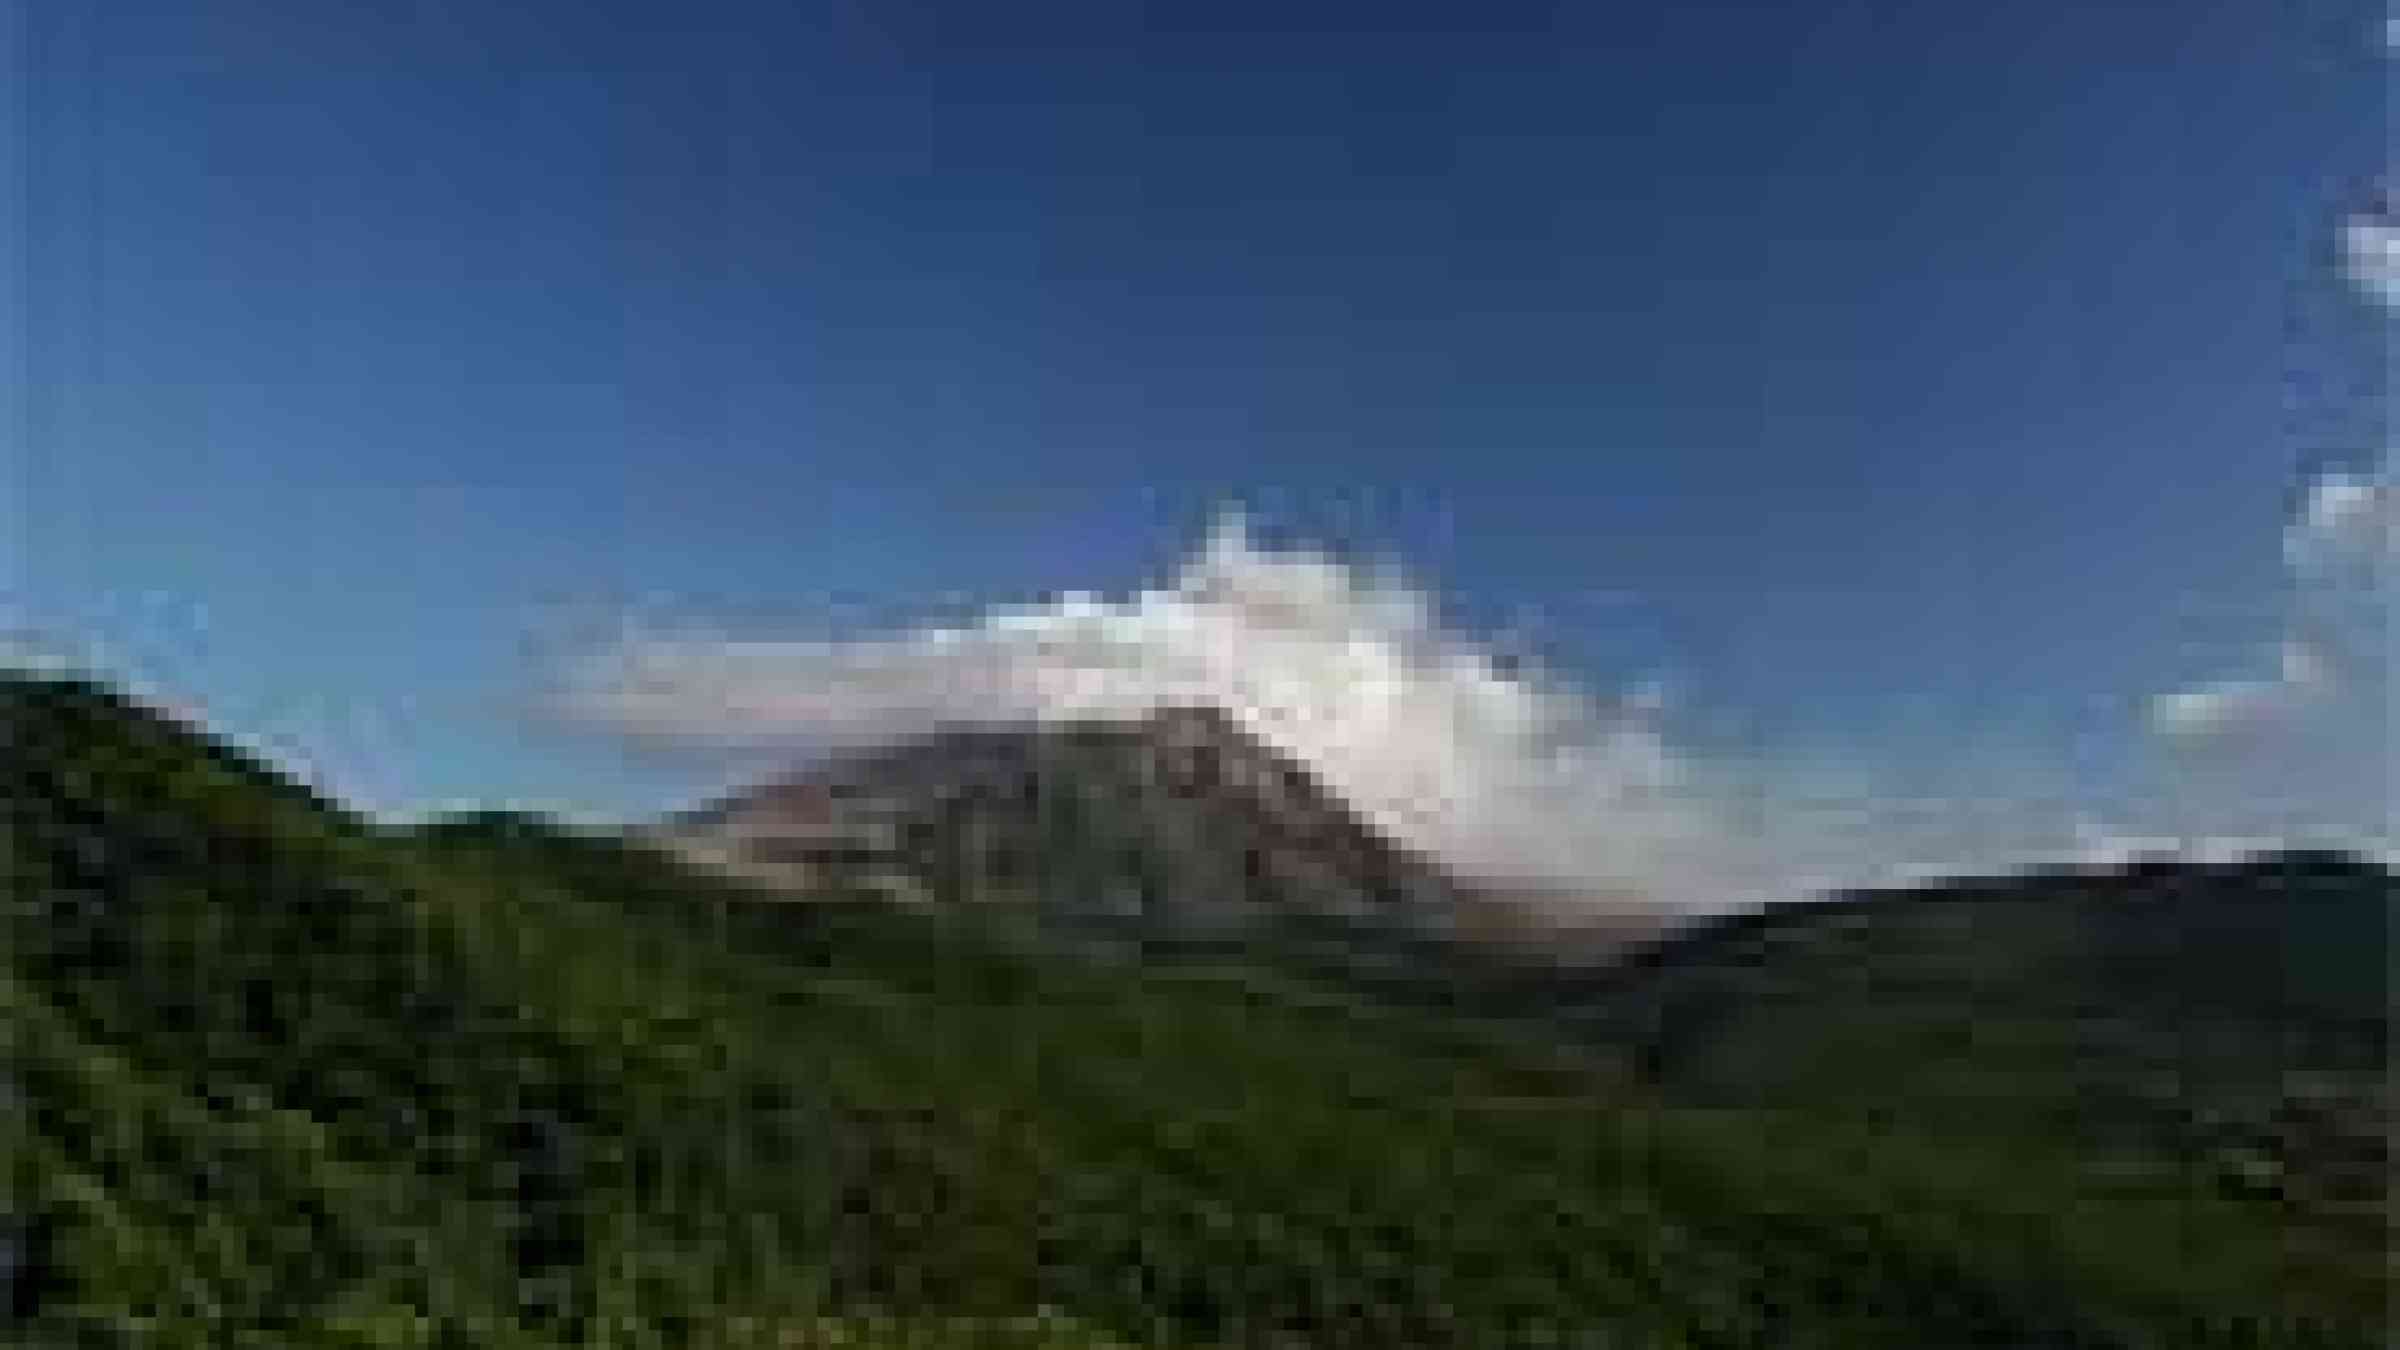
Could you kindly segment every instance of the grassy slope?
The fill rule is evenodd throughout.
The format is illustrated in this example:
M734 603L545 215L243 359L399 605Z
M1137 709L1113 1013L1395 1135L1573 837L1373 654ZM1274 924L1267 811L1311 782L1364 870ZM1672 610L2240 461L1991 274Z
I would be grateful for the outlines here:
M2269 1210L2167 1178L1991 1171L1975 1152L1774 1108L1665 1106L1434 1016L1373 1007L1239 972L1067 960L976 916L762 903L608 842L486 828L407 838L377 834L91 687L15 680L0 688L7 730L6 1099L27 1127L4 1132L15 1328L34 1341L169 1344L2157 1345L2374 1343L2380 1282L2345 1263L2295 1259Z

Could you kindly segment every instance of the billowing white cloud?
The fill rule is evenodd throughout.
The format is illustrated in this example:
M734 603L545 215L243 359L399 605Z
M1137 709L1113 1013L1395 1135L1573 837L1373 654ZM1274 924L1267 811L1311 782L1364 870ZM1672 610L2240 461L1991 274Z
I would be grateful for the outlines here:
M1707 755L1669 735L1670 706L1660 685L1640 683L1616 698L1594 697L1538 670L1497 660L1488 646L1443 626L1429 597L1402 578L1303 550L1267 551L1235 520L1223 524L1168 584L1114 601L1085 594L991 612L973 623L845 642L735 641L720 637L629 634L574 682L569 711L631 733L686 742L813 748L889 739L941 724L1127 717L1176 701L1214 704L1301 762L1383 828L1474 879L1533 888L1558 901L1637 894L1672 908L1697 910L1821 890L2070 857L2077 837L2063 789L2036 793L2016 767L1959 770L1970 791L1914 782L1901 791L1849 756Z
M1230 711L1255 734L1299 758L1378 823L1468 872L1562 884L1655 886L1675 865L1668 855L1703 846L1705 808L1676 798L1683 767L1651 725L1657 694L1643 689L1613 707L1497 664L1488 651L1441 628L1425 595L1402 582L1311 553L1260 550L1238 517L1224 522L1170 585L1115 602L1075 593L1048 604L997 610L970 627L926 629L848 643L629 637L573 695L573 710L641 734L700 740L780 739L807 746L881 740L940 724L1125 718L1171 703L1208 703Z

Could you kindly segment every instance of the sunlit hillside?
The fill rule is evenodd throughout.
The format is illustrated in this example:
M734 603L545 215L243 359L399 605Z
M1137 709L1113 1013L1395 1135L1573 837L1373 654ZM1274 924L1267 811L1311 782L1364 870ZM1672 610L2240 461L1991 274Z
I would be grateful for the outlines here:
M1866 909L1786 945L1773 925L1619 975L1617 1002L1546 1023L1530 992L1484 1016L1258 958L1131 959L1056 941L1009 910L829 898L803 906L694 873L643 846L497 815L414 832L369 824L94 683L15 676L0 685L7 862L5 1238L9 1338L37 1345L1692 1346L2375 1345L2386 1287L2376 1234L2296 1221L2271 1187L2235 1188L2202 1167L2092 1168L2067 1134L1959 1130L1912 1106L1881 1119L1856 1108L1937 1060L1961 1075L1963 1102L2031 1054L1964 1009L2015 997L2041 947L1990 945L1946 909ZM2201 943L2122 949L2188 1014L2221 985L2174 975ZM1892 1047L1887 1077L1853 1071L1867 1043ZM1966 974L1930 955L1945 941L1980 955Z

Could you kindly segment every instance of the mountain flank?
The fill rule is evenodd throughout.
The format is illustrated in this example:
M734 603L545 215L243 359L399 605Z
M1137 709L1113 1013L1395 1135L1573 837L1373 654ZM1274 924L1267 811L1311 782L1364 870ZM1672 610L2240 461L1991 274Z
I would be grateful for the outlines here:
M1133 720L950 731L875 750L853 753L674 818L653 836L691 859L800 893L830 885L867 884L905 897L1034 902L1055 919L1118 921L1162 938L1316 927L1364 942L1458 941L1520 955L1596 954L1657 933L1657 912L1623 897L1554 894L1463 882L1364 819L1302 766L1241 729L1230 715L1211 707L1182 705Z

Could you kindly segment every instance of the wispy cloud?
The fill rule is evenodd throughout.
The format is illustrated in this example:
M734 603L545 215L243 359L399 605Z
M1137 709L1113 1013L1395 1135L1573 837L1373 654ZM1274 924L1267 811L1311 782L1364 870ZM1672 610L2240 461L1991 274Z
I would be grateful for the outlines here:
M2400 225L2387 215L2357 215L2345 222L2341 231L2341 244L2345 271L2354 284L2385 303L2400 303Z
M2347 588L2364 587L2379 589L2390 586L2400 531L2400 500L2388 467L2374 472L2332 472L2313 480L2285 536L2285 557L2296 574L2310 584Z
M2387 470L2325 475L2309 485L2284 534L2291 581L2288 610L2272 676L2218 681L2172 692L2152 701L2151 722L2169 752L2179 800L2176 813L2189 833L2309 835L2314 842L2340 842L2388 855L2393 851L2392 788L2399 761L2391 737L2391 659L2389 616L2394 568L2393 485Z
M2293 592L2275 676L2219 681L2161 695L2151 707L2153 726L2172 737L2211 737L2321 713L2369 694L2380 704L2389 693L2387 624L2400 548L2400 500L2388 458L2372 469L2330 471L2308 481L2283 533L2283 553ZM2386 306L2400 305L2400 230L2386 214L2352 216L2340 227L2347 276L2364 295Z
M2391 181L2387 179L2378 188L2372 200L2343 218L2336 234L2345 278L2371 301L2385 305L2400 305L2400 208L2400 199L2396 199Z
M2400 493L2387 451L2372 467L2326 472L2307 482L2283 532L2283 554L2290 582L2287 608L2271 674L2210 682L2161 695L2150 704L2151 725L2181 758L2185 818L2284 834L2303 826L2389 855L2394 849L2392 785L2400 760L2393 746L2390 612L2400 571ZM2340 228L2347 276L2363 295L2383 306L2400 305L2400 234L2387 214L2351 217Z
M2151 722L2159 732L2176 737L2205 737L2257 731L2304 712L2321 691L2327 678L2323 656L2304 641L2287 638L2279 649L2280 669L2275 676L2212 681L2163 694L2152 701Z

